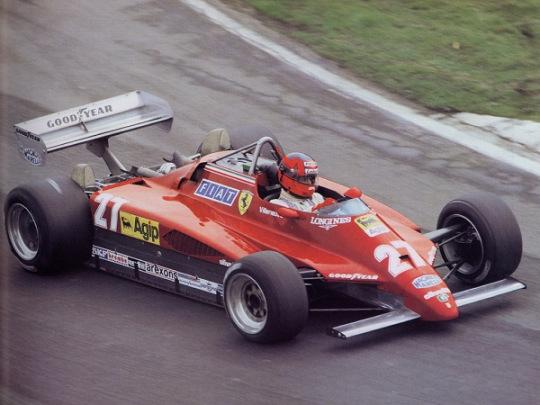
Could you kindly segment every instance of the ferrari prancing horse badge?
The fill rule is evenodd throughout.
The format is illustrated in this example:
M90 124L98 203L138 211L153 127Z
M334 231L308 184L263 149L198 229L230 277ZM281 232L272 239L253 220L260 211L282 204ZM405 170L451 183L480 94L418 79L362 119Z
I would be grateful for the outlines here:
M238 200L238 209L240 214L243 215L246 213L250 206L253 197L253 193L249 191L244 190L240 192L240 196Z

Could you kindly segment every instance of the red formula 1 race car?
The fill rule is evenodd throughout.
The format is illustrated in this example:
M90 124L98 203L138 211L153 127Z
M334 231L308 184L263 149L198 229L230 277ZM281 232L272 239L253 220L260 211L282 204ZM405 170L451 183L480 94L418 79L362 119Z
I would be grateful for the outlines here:
M459 316L459 307L526 287L510 276L521 262L522 240L517 222L508 207L498 197L478 192L451 201L441 211L436 230L426 233L405 216L354 189L320 178L317 193L336 202L313 212L302 212L270 203L281 190L276 174L284 152L278 141L263 130L246 128L229 134L224 130L211 131L193 156L187 157L175 152L169 162L153 167L124 167L108 147L108 137L153 124L170 125L173 112L166 102L147 93L134 92L20 123L15 127L21 155L33 165L43 165L47 153L86 142L88 150L105 160L111 175L98 180L88 165L76 165L70 178L51 178L17 187L8 194L5 205L5 225L12 250L27 271L46 272L87 261L92 267L224 308L236 329L250 341L269 342L291 339L303 329L310 310L377 308L384 313L328 329L333 336L347 338L417 318L429 321L447 321ZM453 293L444 280L454 276L472 288Z

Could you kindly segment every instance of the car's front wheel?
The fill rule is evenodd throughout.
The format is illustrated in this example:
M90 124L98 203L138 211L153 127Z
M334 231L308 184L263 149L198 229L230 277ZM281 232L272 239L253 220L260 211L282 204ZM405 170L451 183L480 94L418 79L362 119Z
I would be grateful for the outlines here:
M456 234L439 243L441 255L450 268L456 267L455 276L464 282L475 285L500 280L512 274L520 263L522 252L522 239L519 226L509 207L500 198L491 194L478 192L469 194L451 201L442 210L439 217L437 227L441 228L457 226L458 230Z
M279 253L268 251L264 251L247 256L230 267L226 274L224 282L224 300L227 313L236 329L248 340L258 342L265 343L290 340L298 334L304 327L308 316L308 301L306 289L302 279L297 269L289 260Z

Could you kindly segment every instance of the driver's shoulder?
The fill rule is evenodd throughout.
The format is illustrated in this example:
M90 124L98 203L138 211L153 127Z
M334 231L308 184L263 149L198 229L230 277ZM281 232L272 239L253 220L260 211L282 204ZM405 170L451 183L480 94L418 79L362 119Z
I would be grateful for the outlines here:
M320 194L321 193L315 192L312 197L312 201L316 204L319 204L323 202L324 201L324 197Z
M277 198L269 201L270 203L281 206L289 208L291 208L291 205L290 205L288 200L281 198Z

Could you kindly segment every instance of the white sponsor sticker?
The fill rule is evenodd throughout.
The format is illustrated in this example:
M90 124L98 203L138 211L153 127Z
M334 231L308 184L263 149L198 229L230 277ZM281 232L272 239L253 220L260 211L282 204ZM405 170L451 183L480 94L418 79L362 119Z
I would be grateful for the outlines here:
M43 160L42 155L34 149L32 148L24 148L22 152L25 159L33 165L38 166L43 164Z
M429 288L437 285L441 283L442 281L440 277L436 275L423 275L414 279L412 283L414 287L418 289Z
M128 256L105 248L99 247L94 245L92 248L92 255L98 257L103 260L120 265L125 267L129 267L133 268L134 262Z
M427 300L432 299L430 298L436 297L440 295L446 295L446 301L449 299L447 294L450 294L451 292L447 287L436 290L427 292L424 296L424 299ZM445 301L441 301L441 302L445 302Z
M136 258L130 257L124 254L118 253L109 249L94 245L92 248L92 255L106 261L117 264L124 267L137 270L144 273L173 282L178 281L181 285L207 292L214 295L222 291L222 285L218 283L210 281L191 275L174 270L160 265Z
M437 300L443 303L446 303L448 301L449 297L449 295L445 293L441 294L440 293L437 297Z
M434 263L437 251L437 247L435 246L433 246L428 253L428 255L427 259L429 264L432 265Z
M106 259L104 258L108 255L107 254L108 249L107 249L93 245L92 250L92 256L96 257L96 256L100 258L101 259Z

